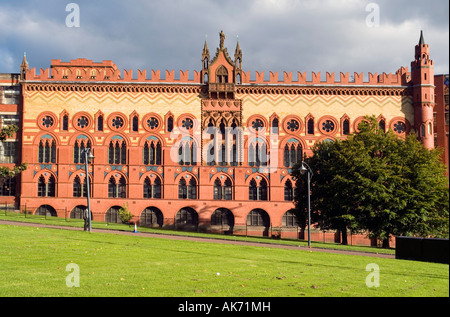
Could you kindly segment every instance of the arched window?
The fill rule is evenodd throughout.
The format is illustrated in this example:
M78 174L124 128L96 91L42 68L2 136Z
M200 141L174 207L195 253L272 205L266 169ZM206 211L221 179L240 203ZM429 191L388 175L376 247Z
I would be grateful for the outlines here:
M285 183L284 190L284 200L287 201L293 201L294 199L294 190L292 184L293 183L289 180L288 179Z
M174 121L173 117L169 117L167 120L167 132L172 132L173 130L174 125Z
M126 181L124 177L122 176L119 181L118 188L118 197L121 198L125 198L127 197L126 192Z
M162 227L163 223L163 215L161 211L158 208L154 207L150 207L145 209L142 213L140 217L140 225L148 227Z
M85 164L85 156L84 152L85 148L87 148L92 149L91 144L91 143L88 139L87 143L85 140L76 140L75 144L74 145L74 163L77 164Z
M258 200L262 200L264 201L268 200L268 187L267 183L265 179L262 179L258 188Z
M143 198L152 198L152 186L149 178L147 177L144 182L143 189Z
M296 142L292 142L285 145L284 152L284 166L287 167L292 167L296 164L302 162L303 158L303 149L301 144L297 141Z
M230 179L228 178L227 178L224 183L223 192L223 199L226 200L232 200L233 195L232 194L232 183Z
M97 130L99 131L103 131L103 124L104 120L103 119L103 115L99 115L97 119Z
M178 197L180 198L178 199L187 199L187 186L186 182L184 178L181 178L179 182L178 189L179 193Z
M197 199L197 184L195 179L193 178L191 178L189 182L188 191L188 199Z
M297 227L298 225L297 218L293 211L288 211L283 215L282 220L282 226L285 227Z
M188 227L192 226L197 227L198 225L198 215L197 213L194 209L190 208L183 208L176 214L175 221L175 225L180 226L186 226Z
M68 115L64 115L63 117L62 124L62 130L64 131L68 131L69 120Z
M46 195L46 185L44 176L41 176L38 181L38 197L45 197Z
M126 181L124 177L122 176L117 183L115 177L111 177L108 183L108 197L111 198L126 198L127 194L126 193Z
M152 141L148 141L144 144L143 157L143 161L144 165L161 165L162 149L161 144L159 141L151 140Z
M216 82L219 83L228 83L228 72L226 68L222 65L217 69L216 74Z
M125 141L121 141L121 143L118 139L117 141L111 141L109 145L108 158L108 160L109 164L113 165L118 165L122 164L123 165L127 164L127 146Z
M217 200L221 200L222 198L222 186L220 180L217 178L214 183L214 199Z
M248 214L247 219L247 225L250 226L263 226L268 228L270 225L270 219L268 213L261 209L254 209Z
M343 129L342 134L345 135L351 134L350 133L350 123L348 119L345 119L343 123Z
M39 163L56 163L56 144L55 140L51 140L47 139L46 140L42 140L39 142L38 155L38 159Z
M269 156L266 143L259 140L253 140L250 144L248 150L248 162L249 166L253 166L258 167L263 166L267 166L268 162L268 158Z
M257 188L257 184L255 180L253 178L250 182L249 187L249 200L258 200Z
M260 183L259 181L259 187L255 179L252 179L249 184L249 200L268 200L268 185L266 180L265 179L261 179Z
M178 149L178 164L181 165L193 166L197 165L197 148L195 142L190 138L185 140L180 141Z
M230 228L234 227L234 216L231 211L225 208L220 208L216 210L215 210L211 217L211 225L214 226L219 226L217 225L224 226L229 226Z
M110 223L120 223L122 222L119 215L119 210L122 208L118 206L115 206L108 209L105 215L105 222Z
M139 128L139 120L138 116L133 116L132 121L132 131L134 132L138 132Z
M147 177L144 182L143 189L143 197L145 198L152 199L150 198L156 199L160 199L161 197L161 180L157 176L155 180L154 178L153 185L149 177Z
M49 177L48 182L46 182L44 176L41 176L38 181L38 197L55 197L56 195L56 180L54 176L53 175Z
M312 135L314 135L314 120L315 119L311 118L307 121L307 134Z

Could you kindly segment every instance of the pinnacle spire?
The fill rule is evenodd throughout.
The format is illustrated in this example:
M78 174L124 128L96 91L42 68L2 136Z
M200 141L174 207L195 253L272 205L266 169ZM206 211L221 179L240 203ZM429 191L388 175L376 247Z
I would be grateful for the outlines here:
M424 45L425 43L423 34L423 30L421 30L420 38L419 41L419 45Z

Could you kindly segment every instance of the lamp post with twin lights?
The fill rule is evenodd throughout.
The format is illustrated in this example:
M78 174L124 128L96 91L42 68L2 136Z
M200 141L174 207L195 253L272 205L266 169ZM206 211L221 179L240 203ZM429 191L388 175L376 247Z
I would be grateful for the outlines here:
M85 161L86 182L87 186L87 212L84 218L85 218L85 223L84 228L85 232L87 229L90 233L91 231L91 218L92 216L90 202L90 183L88 166L89 162L95 158L93 154L92 155L91 150L90 148L86 148L82 150L81 154L84 155Z
M303 161L300 170L300 172L303 176L306 172L307 174L307 189L308 193L307 198L307 203L308 223L308 247L311 248L311 220L310 199L310 194L311 196L310 189L310 184L313 173L310 167L307 163Z

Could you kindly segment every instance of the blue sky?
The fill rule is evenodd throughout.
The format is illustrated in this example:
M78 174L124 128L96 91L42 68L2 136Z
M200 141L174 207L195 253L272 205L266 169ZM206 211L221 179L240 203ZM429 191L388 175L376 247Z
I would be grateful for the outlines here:
M283 71L301 72L336 72L391 73L403 66L410 68L410 64L414 57L414 47L418 42L421 28L430 47L431 58L435 61L435 74L449 73L449 1L385 0L374 1L356 0L134 0L127 1L110 0L0 0L0 72L18 72L25 51L31 68L48 68L52 58L67 61L77 58L86 58L96 61L111 60L121 69L197 70L201 70L201 52L206 38L212 56L219 43L219 33L222 29L226 35L225 45L232 57L238 37L243 53L243 71L278 71L281 77ZM80 7L80 27L67 27L66 22L66 5L72 2ZM368 20L369 15L378 13L375 19ZM374 3L379 10L369 10Z

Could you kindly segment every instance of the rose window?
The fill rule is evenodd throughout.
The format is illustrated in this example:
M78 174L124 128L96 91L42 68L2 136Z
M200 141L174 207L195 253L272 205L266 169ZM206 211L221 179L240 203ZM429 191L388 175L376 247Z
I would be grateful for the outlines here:
M299 128L299 124L297 120L292 119L292 120L287 123L287 130L291 130L289 131L294 132L298 130Z
M398 122L394 124L394 132L399 133L397 134L401 134L405 133L407 128L406 129L406 124L404 122L398 121Z
M256 130L257 131L259 131L262 127L263 129L264 125L262 121L263 120L257 119L252 122L252 128Z
M193 121L189 118L187 118L182 121L182 127L186 129L187 130L189 130L193 128Z
M50 116L46 116L46 117L42 119L42 125L47 128L49 128L53 126L54 122L53 118Z
M156 129L157 127L158 129L159 124L158 120L155 118L153 117L147 120L147 126L152 130Z
M123 127L124 123L124 121L121 117L117 116L116 118L112 119L112 125L115 129L119 129Z
M77 126L82 129L86 128L89 124L89 120L84 116L82 116L77 119Z
M326 121L322 123L322 130L328 133L334 131L335 127L335 124L330 120L326 120Z

